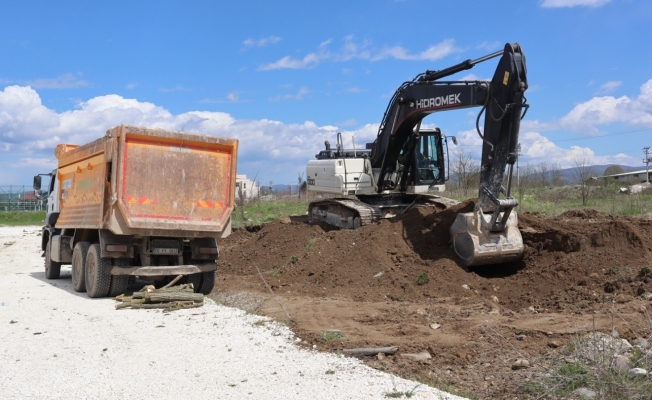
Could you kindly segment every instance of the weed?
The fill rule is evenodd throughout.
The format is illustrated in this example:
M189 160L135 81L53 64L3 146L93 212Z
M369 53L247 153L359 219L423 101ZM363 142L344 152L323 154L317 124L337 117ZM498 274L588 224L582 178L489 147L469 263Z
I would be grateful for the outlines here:
M288 260L288 264L294 264L298 261L297 257L293 256L290 256Z
M388 398L403 398L401 397L411 398L416 394L416 390L420 385L421 384L417 384L415 387L408 391L399 391L395 389L391 392L387 392L383 395Z
M424 272L419 274L416 281L417 285L423 285L428 283L429 279L427 273Z
M278 277L281 273L280 269L277 268L273 266L271 267L270 268L270 276L274 278Z
M10 320L10 324L14 324L18 322L14 320Z
M316 238L310 238L307 243L306 248L306 249L310 250L313 246L316 241Z
M617 275L619 270L617 266L613 266L609 268L606 273L609 275Z
M336 374L335 373L335 371L329 369L329 370L326 371L325 374L330 375Z
M644 278L652 276L652 270L648 267L642 267L639 271L639 276L640 278Z
M334 340L339 340L343 338L343 334L339 331L324 331L322 334L322 339L327 341Z

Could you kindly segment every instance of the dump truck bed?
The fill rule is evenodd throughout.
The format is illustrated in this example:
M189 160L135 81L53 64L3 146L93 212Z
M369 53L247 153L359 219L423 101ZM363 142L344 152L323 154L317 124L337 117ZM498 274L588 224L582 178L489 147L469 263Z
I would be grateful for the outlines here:
M235 198L234 194L238 141L213 136L121 125L108 131L105 137L77 148L60 144L55 152L59 161L61 211L56 228L106 228L117 234L133 234L143 230L150 234L163 234L182 231L194 231L196 236L200 233L219 233L230 227L230 216L234 208Z

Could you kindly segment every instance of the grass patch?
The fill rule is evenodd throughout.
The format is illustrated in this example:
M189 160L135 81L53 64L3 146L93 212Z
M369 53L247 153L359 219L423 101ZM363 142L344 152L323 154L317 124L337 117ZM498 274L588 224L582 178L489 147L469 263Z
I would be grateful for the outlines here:
M322 334L321 338L326 341L335 340L340 340L345 337L343 335L340 331L324 331Z
M429 279L427 273L423 272L424 273L420 273L417 277L417 279L416 281L417 285L424 285L428 283Z
M309 201L255 201L238 207L232 214L232 224L233 228L237 228L247 226L255 226L270 222L279 218L291 215L305 215L308 208Z
M10 211L8 212L0 212L0 226L30 226L28 225L42 226L44 223L46 212L44 211Z

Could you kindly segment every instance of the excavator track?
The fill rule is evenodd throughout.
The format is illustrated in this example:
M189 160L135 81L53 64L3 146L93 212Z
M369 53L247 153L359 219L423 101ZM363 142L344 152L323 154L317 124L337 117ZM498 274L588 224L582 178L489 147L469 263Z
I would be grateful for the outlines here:
M432 206L443 209L459 203L455 200L433 195L395 194L391 195L362 196L365 200L346 198L335 198L311 202L309 206L309 222L324 222L335 227L347 229L357 229L363 226L368 225L381 219L392 218L406 211L415 206Z

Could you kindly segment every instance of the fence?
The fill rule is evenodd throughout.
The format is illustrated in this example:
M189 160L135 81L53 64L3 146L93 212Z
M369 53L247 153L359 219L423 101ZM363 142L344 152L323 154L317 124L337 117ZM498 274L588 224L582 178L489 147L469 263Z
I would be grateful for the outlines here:
M36 198L34 191L31 187L31 185L11 185L9 186L0 186L0 212L19 211L45 211L47 208L47 193L43 192L41 199Z

